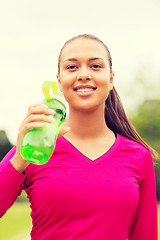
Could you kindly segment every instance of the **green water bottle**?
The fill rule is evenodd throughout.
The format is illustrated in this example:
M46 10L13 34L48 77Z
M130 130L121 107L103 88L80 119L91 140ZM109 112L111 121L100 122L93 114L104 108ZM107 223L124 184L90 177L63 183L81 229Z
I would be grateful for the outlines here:
M56 140L62 124L64 122L66 114L66 108L64 104L64 99L58 93L58 88L56 82L52 82L46 81L43 85L43 92L45 96L45 101L44 99L43 104L46 104L49 108L54 110L55 114L53 115L54 121L51 123L45 123L45 126L41 128L32 129L30 130L25 134L23 139L21 143L20 152L22 157L27 161L36 164L43 164L47 162L51 156L53 152L55 145ZM54 94L52 98L50 96L49 90L51 86Z

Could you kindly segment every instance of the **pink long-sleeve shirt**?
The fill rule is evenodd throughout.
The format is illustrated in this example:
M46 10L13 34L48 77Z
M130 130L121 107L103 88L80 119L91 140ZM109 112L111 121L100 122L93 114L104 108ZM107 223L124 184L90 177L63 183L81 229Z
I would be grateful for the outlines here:
M0 165L0 216L2 217L10 206L14 203L23 188L26 192L30 202L32 211L31 214L33 225L31 236L31 240L127 240L157 240L157 206L155 176L152 158L148 150L139 144L122 136L117 133L117 138L113 146L103 155L94 161L89 159L78 150L68 141L63 137L59 138L56 143L55 151L49 161L43 165L38 165L30 164L22 174L17 171L9 161L15 153L15 147L7 154Z

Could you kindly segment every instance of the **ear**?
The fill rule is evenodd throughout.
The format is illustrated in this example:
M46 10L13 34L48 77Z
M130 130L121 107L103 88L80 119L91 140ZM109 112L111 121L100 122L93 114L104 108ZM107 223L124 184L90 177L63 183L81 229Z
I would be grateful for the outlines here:
M61 82L59 74L56 75L59 88L62 93L62 89Z
M109 90L111 91L113 89L114 83L113 85L114 81L114 77L115 73L113 70L110 75L110 85Z

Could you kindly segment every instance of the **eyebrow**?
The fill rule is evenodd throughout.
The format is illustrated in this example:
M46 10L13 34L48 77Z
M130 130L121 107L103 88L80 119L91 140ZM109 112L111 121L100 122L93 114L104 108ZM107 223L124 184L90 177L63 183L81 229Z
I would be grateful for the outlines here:
M101 60L105 61L103 59L98 57L93 57L95 58L91 58L87 61ZM64 62L67 61L79 61L75 58L71 58L64 60Z

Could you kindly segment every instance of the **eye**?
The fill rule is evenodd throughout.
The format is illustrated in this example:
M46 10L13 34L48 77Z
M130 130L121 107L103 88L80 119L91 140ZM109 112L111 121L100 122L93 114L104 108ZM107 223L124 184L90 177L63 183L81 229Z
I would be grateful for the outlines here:
M90 66L92 67L90 68L97 69L102 68L102 66L98 64L94 64Z
M78 67L74 65L70 65L65 68L68 70L74 70Z

